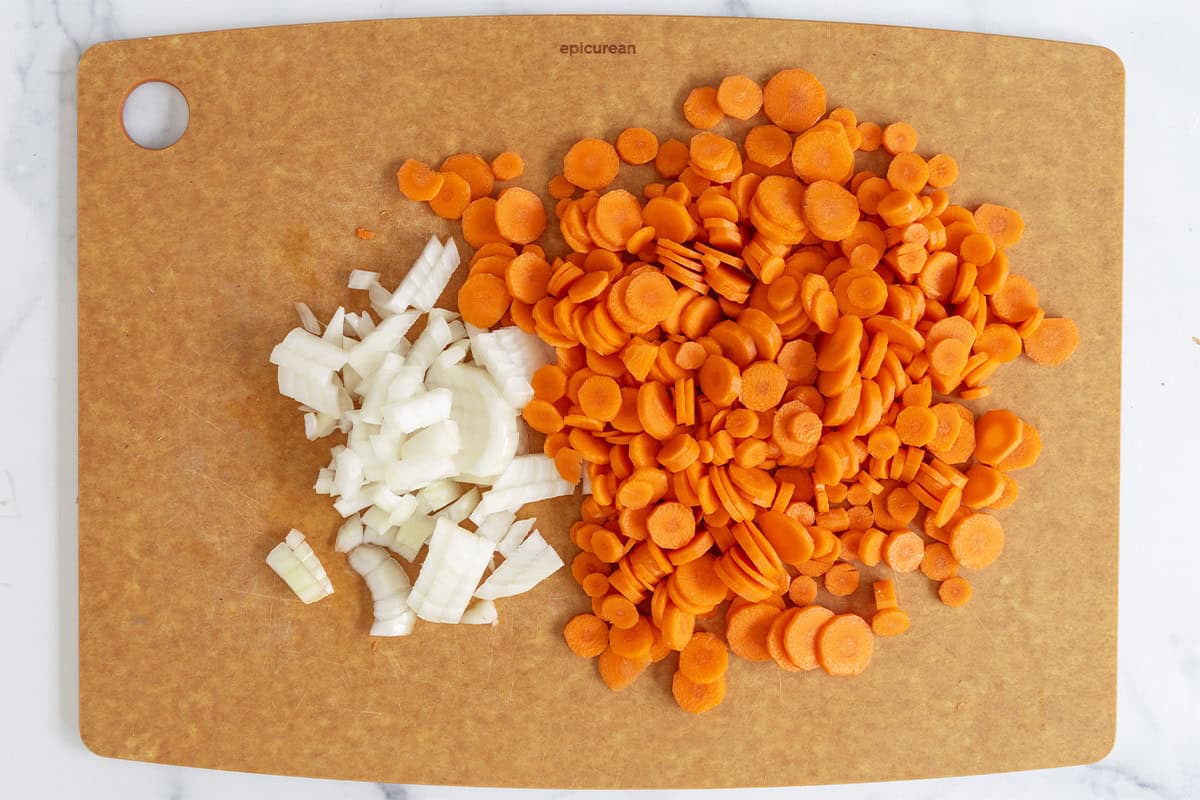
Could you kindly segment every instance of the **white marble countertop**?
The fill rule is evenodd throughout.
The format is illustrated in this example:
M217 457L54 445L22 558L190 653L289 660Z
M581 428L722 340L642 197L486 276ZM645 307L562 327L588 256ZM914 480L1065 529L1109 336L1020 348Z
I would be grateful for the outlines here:
M929 798L1200 798L1200 624L1194 579L1200 559L1200 523L1193 514L1200 429L1195 422L1195 398L1200 395L1200 233L1195 222L1200 171L1200 105L1194 77L1200 74L1200 6L1191 0L1063 0L1010 0L1004 3L864 0L853 4L821 0L801 4L777 0L714 0L589 3L566 0L300 0L287 4L262 0L214 0L188 4L148 0L8 0L0 17L0 239L5 245L0 267L0 796L8 798L292 798L356 798L518 796L513 792L343 783L128 763L96 757L83 748L77 733L75 255L75 69L79 53L97 41L218 28L396 16L496 13L639 12L788 17L935 27L1061 39L1108 46L1127 66L1126 258L1124 298L1123 460L1118 732L1113 753L1096 765L1034 772L916 782L738 793L738 797Z

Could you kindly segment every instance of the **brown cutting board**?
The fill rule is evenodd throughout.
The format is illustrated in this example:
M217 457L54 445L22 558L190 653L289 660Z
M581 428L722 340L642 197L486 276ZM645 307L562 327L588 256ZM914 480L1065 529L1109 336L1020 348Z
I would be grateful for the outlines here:
M1115 693L1124 74L1115 54L1097 47L952 32L769 20L567 16L404 20L217 32L102 44L86 52L79 67L80 692L82 738L96 753L123 758L237 770L399 782L544 787L721 787L901 779L1078 764L1102 758L1114 741ZM320 315L364 301L344 288L352 267L379 269L392 286L430 234L454 229L397 194L393 174L404 156L435 162L455 151L517 149L528 161L522 184L541 190L572 140L645 124L664 135L688 136L678 109L688 89L739 72L761 79L795 64L817 73L835 105L851 105L863 120L910 120L921 134L921 153L951 152L962 167L956 202L996 201L1022 209L1028 232L1011 255L1015 270L1034 279L1048 313L1073 315L1083 332L1079 351L1062 369L1040 368L1023 360L1002 370L979 409L1008 405L1038 425L1046 448L1037 466L1020 474L1021 500L1001 515L1009 538L1000 563L971 577L977 593L966 609L945 608L920 573L898 577L899 595L915 621L907 636L879 642L871 669L854 680L736 661L726 704L698 719L678 711L669 695L670 664L659 664L627 691L613 695L561 642L562 623L587 605L565 570L525 596L501 602L498 628L422 625L411 639L371 640L369 596L332 546L337 514L310 489L330 442L307 443L294 404L277 396L269 350L295 323L292 302L305 299ZM149 78L171 81L187 97L191 123L181 141L164 151L144 151L126 138L119 119L122 99ZM303 607L262 560L291 525L305 530L328 566L337 594ZM543 507L541 529L569 560L573 501ZM570 55L579 43L624 44L635 52ZM358 225L379 232L372 242L354 237Z

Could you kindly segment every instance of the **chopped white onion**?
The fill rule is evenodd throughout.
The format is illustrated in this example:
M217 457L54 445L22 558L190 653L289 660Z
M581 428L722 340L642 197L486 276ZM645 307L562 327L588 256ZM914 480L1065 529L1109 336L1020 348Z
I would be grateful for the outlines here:
M429 550L409 597L409 604L419 618L433 622L452 623L459 622L477 587L492 554L495 545L445 519L438 519L429 544Z
M474 598L469 603L460 620L460 624L496 625L498 621L498 614L495 604L492 600L486 600L479 598Z
M449 389L435 388L428 391L420 392L410 397L390 403L384 407L382 413L384 421L391 429L406 433L412 432L451 418L454 397Z
M564 565L563 561L537 531L527 537L519 548L500 565L476 591L475 596L486 599L493 599L510 596L528 591Z
M512 555L523 543L536 523L536 519L529 518L515 521L497 545L496 550L506 559Z
M333 586L325 570L303 534L293 528L281 543L271 550L265 561L288 585L303 602L307 604L315 602L333 593Z
M379 283L380 273L376 272L359 269L355 269L351 271L348 280L348 288L352 290L367 290L374 284Z
M364 578L373 600L375 623L370 631L372 636L398 636L410 634L415 624L415 615L407 603L412 588L407 575L385 550L376 546L364 544L349 552L347 559L351 567Z
M386 478L389 488L398 493L413 491L423 488L434 481L454 476L458 473L454 461L449 458L430 458L426 459L408 459L392 463L387 469Z
M481 493L478 487L472 487L453 502L436 512L435 517L447 519L457 524L468 518L470 514L478 504L481 498Z
M294 307L302 327L308 332L316 336L320 336L322 331L320 323L315 314L307 304L302 302L295 302Z
M552 351L534 335L527 333L514 325L486 332L472 326L468 329L473 357L489 372L500 388L506 400L515 408L523 408L533 396L531 382L534 371L552 361Z
M515 520L515 511L500 511L489 515L477 524L476 534L497 543L501 541L511 527Z
M449 418L424 428L408 437L400 448L400 454L403 459L438 458L453 458L461 449L461 440L457 423Z
M335 551L347 553L363 543L364 527L358 514L346 519L338 531L335 542Z
M357 269L349 274L348 287L367 291L372 310L348 312L339 306L324 326L304 303L295 304L300 321L271 352L280 393L301 405L306 439L314 440L341 430L347 443L330 447L330 464L319 471L313 490L334 498L333 507L344 518L333 545L367 581L376 605L372 635L407 635L419 616L434 621L495 625L498 617L493 599L531 586L562 563L534 530L534 519L515 520L516 512L527 502L571 493L575 489L560 478L552 460L539 453L529 454L528 431L518 415L531 395L530 378L553 354L549 348L514 326L486 332L465 324L456 312L434 307L460 261L456 242L431 238L394 293L381 286L379 272ZM332 585L304 536L295 530L268 557L268 562L307 603L332 592ZM386 550L412 561L427 543L430 547L410 596L409 578ZM473 534L458 525L469 518L478 527ZM506 558L499 568L494 565L497 551Z
M410 515L405 522L397 526L390 549L408 561L414 561L421 548L430 539L436 524L436 520L423 514L417 513Z

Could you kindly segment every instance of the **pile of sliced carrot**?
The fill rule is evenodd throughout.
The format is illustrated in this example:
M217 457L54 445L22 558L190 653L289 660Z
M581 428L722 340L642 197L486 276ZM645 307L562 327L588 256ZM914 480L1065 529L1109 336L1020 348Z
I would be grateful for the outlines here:
M403 193L462 223L465 240L477 249L457 301L464 320L482 327L514 323L557 349L557 362L538 371L524 416L565 479L591 485L570 535L580 551L571 568L593 607L570 621L563 634L573 653L598 659L600 677L615 691L629 685L650 663L680 652L671 691L682 709L699 714L725 697L728 650L747 660L773 662L787 671L822 668L831 675L858 675L871 661L875 637L903 634L911 625L892 580L879 572L922 572L948 607L967 603L972 585L958 571L985 569L1001 555L1005 531L992 514L1017 499L1014 471L1034 464L1042 447L1036 427L1006 410L976 414L962 403L988 396L991 375L1024 352L1037 363L1061 364L1080 338L1072 320L1046 317L1033 284L1010 270L1008 251L1021 240L1024 223L1015 210L987 203L972 211L949 200L959 167L949 154L918 155L918 133L905 122L860 122L849 108L827 110L825 89L810 72L789 68L761 86L742 75L693 90L682 113L698 132L687 143L629 127L612 142L585 137L570 148L549 187L560 232L571 252L551 259L538 244L547 219L539 196L515 186L492 198L494 181L520 176L524 164L516 154L451 156L438 170L407 161L397 176ZM612 186L623 164L652 165L661 179L644 184L641 197ZM871 619L826 608L861 591L874 592ZM748 121L762 112L769 122L748 127L743 142L712 132L726 117Z

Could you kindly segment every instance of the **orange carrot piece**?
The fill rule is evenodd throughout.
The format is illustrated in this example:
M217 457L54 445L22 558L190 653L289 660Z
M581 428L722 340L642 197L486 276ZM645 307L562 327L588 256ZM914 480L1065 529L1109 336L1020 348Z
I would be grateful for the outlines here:
M593 658L598 656L608 648L609 638L609 625L603 620L592 614L581 614L572 618L564 628L564 638L568 647L574 654L582 657Z
M828 620L817 632L816 643L816 653L819 664L829 675L848 676L861 674L869 664L873 655L874 637L870 627L862 618L854 614L839 614Z

